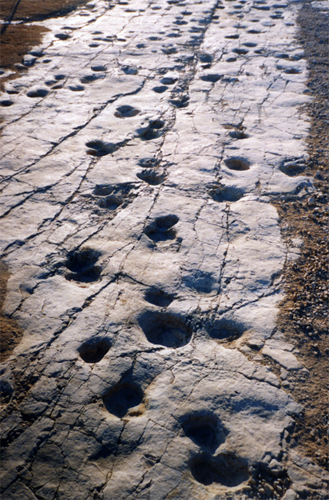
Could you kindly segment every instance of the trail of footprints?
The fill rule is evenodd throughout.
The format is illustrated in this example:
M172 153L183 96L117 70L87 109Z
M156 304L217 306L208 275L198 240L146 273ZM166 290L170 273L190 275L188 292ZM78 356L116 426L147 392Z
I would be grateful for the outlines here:
M245 460L231 452L222 451L216 454L218 447L224 444L228 433L215 414L195 411L191 414L183 415L180 419L181 432L195 443L200 449L199 453L192 456L188 463L191 473L197 482L207 486L215 483L228 487L234 487L247 480L250 474ZM144 300L159 309L146 311L138 319L138 324L146 339L151 345L174 349L180 349L191 342L195 333L185 319L180 318L166 310L175 298L161 289L150 288L145 291ZM121 419L128 415L138 417L142 412L139 407L145 403L143 389L128 375L102 395L103 404L108 412ZM101 254L89 248L68 253L65 265L65 279L89 285L101 279L101 268L97 263ZM177 225L180 219L174 214L169 214L150 221L144 228L144 233L149 241L160 250L162 244L177 240ZM204 333L208 338L221 342L232 342L243 334L244 326L224 319L205 326ZM78 350L80 356L83 361L90 364L99 363L109 352L112 346L108 338L100 336L91 338L83 343ZM137 175L138 179L152 186L157 186L165 182L167 165L162 165L155 157L139 159L139 165L142 169ZM123 205L124 196L121 186L99 185L94 190L93 195L100 200L97 203L100 208L112 211ZM164 94L174 85L178 87L172 91L169 100L174 107L183 108L189 105L188 91L177 84L178 78L164 76L152 90L159 95ZM236 202L244 196L244 190L218 183L208 191L208 195L218 203ZM107 143L99 139L94 139L86 143L87 154L97 158L112 154L123 145ZM159 139L165 126L165 122L159 119L149 122L139 129L139 138L146 141ZM91 66L92 73L80 78L81 85L68 86L72 91L79 92L84 90L85 86L105 77L106 66ZM245 171L252 167L248 159L238 156L230 156L223 161L229 170L238 172ZM113 115L121 121L138 116L142 111L128 103L117 107ZM226 62L235 62L238 56L245 56L258 45L253 42L246 42L241 46L233 48ZM280 169L288 176L298 175L303 172L303 164L298 159L285 162ZM232 139L240 140L249 137L245 130L239 126L227 125L228 133ZM222 75L215 73L208 73L200 76L202 81L215 84L222 79ZM205 70L210 69L213 58L210 54L200 54L199 58ZM193 13L187 11L174 23L179 26L188 24L184 19ZM41 89L27 94L31 97L45 97L48 92ZM137 75L137 68L126 66L121 69L126 74ZM54 89L58 81L64 79L64 75L56 75L54 81L45 82ZM169 55L175 54L177 48L168 46L162 48L162 52ZM227 40L239 40L239 34L226 35ZM259 2L253 8L265 10L270 8ZM246 2L242 1L233 8L241 10ZM202 32L203 28L193 27L190 31L195 33ZM2 101L1 106L10 106L12 101ZM260 31L252 28L248 33L257 35ZM272 18L281 18L281 12L277 12ZM138 44L136 48L143 49L145 44ZM179 37L179 33L172 33L170 37ZM97 47L98 43L91 43L89 47ZM65 36L56 36L65 41ZM151 41L160 39L152 36ZM108 40L94 37L95 40ZM219 10L225 6L218 5Z
M228 487L234 487L247 480L250 474L246 462L234 453L224 451L215 453L219 446L224 444L228 433L215 414L196 411L180 417L181 432L199 447L199 453L193 455L188 464L191 472L196 481L204 485L218 484ZM189 344L197 333L187 321L167 311L168 307L176 298L160 288L147 288L143 299L156 308L143 313L138 319L138 325L148 343L154 346L173 349L179 349ZM137 417L143 412L140 408L145 402L144 391L128 374L101 396L107 412L121 419L128 415ZM66 280L85 286L94 284L102 279L102 268L99 264L101 253L88 247L69 251L60 271ZM107 213L123 209L134 198L131 194L134 185L97 185L91 194L99 210ZM178 216L172 213L149 221L143 231L150 245L161 252L161 245L179 241ZM154 93L161 95L169 91L168 102L176 108L189 107L188 89L176 77L163 76L153 88ZM139 180L151 186L158 186L165 183L169 165L153 157L139 159L140 172L136 174ZM223 319L204 325L203 334L218 342L232 342L243 334L244 326ZM81 358L87 364L100 363L110 352L112 345L108 338L100 335L86 341L77 349ZM236 202L244 196L244 190L218 183L209 189L208 196L218 203ZM113 144L96 138L86 142L86 153L96 160L104 156L112 154L127 143ZM160 138L166 130L167 124L163 119L155 119L139 127L138 138L143 141L151 141ZM107 68L102 65L91 66L92 72L80 78L80 84L67 85L72 92L83 92L86 86L106 77ZM243 172L253 167L247 158L232 155L224 160L225 165L230 171ZM303 160L295 158L283 162L279 169L288 176L299 176L304 170ZM120 120L128 120L138 116L142 111L131 104L122 104L115 109L114 116ZM225 62L235 63L238 57L246 56L250 50L258 47L257 43L248 42L232 49ZM250 136L242 127L228 124L227 129L231 139L241 140ZM63 87L66 76L59 73L45 83L52 91ZM200 77L202 81L215 85L224 76L217 73L207 73ZM48 89L38 88L26 92L29 98L45 98L49 93ZM205 70L211 69L213 57L209 54L200 54L199 58ZM186 11L174 22L178 26L187 25L192 12ZM124 66L120 69L127 75L136 75L138 71L135 66ZM167 55L176 54L177 48L168 44L160 50ZM262 1L256 1L252 8L256 10L270 10ZM243 9L245 0L233 5L232 15ZM4 98L0 103L3 108L14 105L14 100ZM61 33L54 36L63 42L71 37L67 34ZM204 32L204 27L192 26L189 31L193 33ZM96 36L93 40L110 42L111 37ZM282 11L276 10L270 18L279 19L282 15ZM239 34L225 35L228 40L239 40ZM283 67L283 71L293 73L299 69ZM170 33L170 38L180 37L180 33ZM92 42L88 46L95 49L100 44ZM261 33L256 29L250 29L249 34ZM217 9L224 9L224 5L218 5ZM140 44L136 48L143 49L144 45ZM168 5L179 3L173 0ZM93 35L104 35L96 31ZM148 37L152 41L159 37ZM124 38L115 41L124 42ZM285 6L279 3L278 8ZM219 16L213 16L214 21Z

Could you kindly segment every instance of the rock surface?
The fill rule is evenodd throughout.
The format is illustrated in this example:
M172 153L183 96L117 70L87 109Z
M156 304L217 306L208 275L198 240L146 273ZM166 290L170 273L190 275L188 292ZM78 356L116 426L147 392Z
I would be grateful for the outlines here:
M1 252L11 272L3 311L17 320L25 335L10 358L1 365L1 391L4 395L2 423L3 454L2 493L8 499L187 499L256 498L255 487L260 477L267 481L262 498L297 498L310 489L324 499L327 478L323 471L290 451L287 441L295 415L303 410L285 391L281 381L265 363L269 356L287 371L304 369L294 354L294 346L283 342L275 329L278 304L282 298L280 273L286 260L298 254L284 245L271 199L313 190L311 181L303 175L309 122L301 106L307 102L306 65L301 49L294 40L299 3L206 0L185 2L173 0L151 3L135 0L128 2L96 2L65 17L42 22L49 29L40 48L24 60L29 69L23 77L6 84L10 105L3 105L1 188Z

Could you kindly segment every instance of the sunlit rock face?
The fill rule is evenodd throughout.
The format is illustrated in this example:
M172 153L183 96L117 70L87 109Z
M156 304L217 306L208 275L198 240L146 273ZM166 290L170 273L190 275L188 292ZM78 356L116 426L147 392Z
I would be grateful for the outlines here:
M3 115L0 230L2 255L11 272L4 312L13 316L25 331L22 341L1 368L4 446L2 485L4 499L90 500L95 499L196 500L253 498L255 478L263 477L274 486L273 498L282 498L286 490L301 482L307 466L291 456L286 441L292 429L293 416L302 410L282 388L280 379L263 362L270 356L287 370L302 370L290 344L285 344L275 328L277 307L282 297L280 274L289 253L281 238L277 213L270 200L313 189L310 181L303 174L308 123L301 106L308 100L305 91L306 65L301 48L294 41L298 3L194 0L96 2L65 17L42 22L49 29L32 67L18 79L8 82L1 102Z

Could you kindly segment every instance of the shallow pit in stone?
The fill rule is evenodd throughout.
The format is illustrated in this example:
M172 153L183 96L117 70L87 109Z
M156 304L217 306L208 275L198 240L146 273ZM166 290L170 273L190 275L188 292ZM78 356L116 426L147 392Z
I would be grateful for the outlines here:
M213 188L209 193L213 200L217 202L235 202L242 198L244 193L243 190L232 186L218 186L220 187Z
M155 120L151 122L150 123L150 127L155 130L159 130L163 128L165 124L165 122L161 120Z
M122 204L122 200L118 197L115 195L110 195L110 196L102 198L98 203L98 206L105 209L114 211L115 210Z
M210 413L208 414L195 414L184 416L181 420L183 429L187 437L188 437L199 446L209 451L213 454L218 447L220 445L225 442L227 432L221 425L218 418L215 414Z
M148 237L155 242L159 242L163 241L172 240L176 238L176 230L172 228L179 220L178 216L174 214L168 214L168 215L157 218L153 221L147 226L145 227L144 232Z
M187 95L178 95L178 97L174 99L170 99L169 102L178 108L183 108L188 107L189 103L189 96Z
M92 74L90 75L86 75L81 78L80 79L80 80L82 84L86 84L91 83L99 79L104 77L106 75L100 74Z
M111 347L111 344L108 338L91 338L85 342L79 347L78 351L83 361L87 363L97 363L102 360L107 353Z
M69 86L69 88L71 91L77 92L80 92L85 90L85 87L81 85L73 85Z
M142 140L147 141L155 139L161 136L162 134L161 129L165 126L165 122L161 120L157 119L152 121L147 126L140 129L138 131L139 136Z
M294 177L303 174L306 168L306 166L302 161L301 163L297 161L291 161L283 164L280 168L281 171L286 175L290 177Z
M8 107L14 104L14 102L10 100L1 100L0 103L0 105L4 107Z
M248 50L241 47L233 49L233 52L238 54L239 55L245 55L249 52Z
M153 157L145 157L147 158L143 158L139 159L138 163L141 167L148 168L152 168L156 167L159 163L159 160Z
M73 280L77 282L86 283L90 283L98 281L100 277L101 272L101 268L96 265L101 253L93 249L86 248L78 251L73 251L68 253L67 258L65 265L70 272L65 274L65 278L70 281Z
M246 329L242 324L235 321L224 318L216 321L206 328L208 335L212 338L216 340L227 341L232 341L238 338L243 334Z
M142 389L136 384L132 382L123 382L118 384L108 391L108 393L102 398L105 406L108 412L120 418L124 417L128 412L129 409L138 406L143 400L144 395Z
M138 68L136 66L132 66L126 65L127 66L122 66L122 68L121 68L124 73L128 75L137 75L138 71Z
M95 66L92 66L91 69L92 71L97 72L105 72L107 69L105 65L99 65Z
M237 486L243 482L248 480L249 476L247 462L233 453L225 452L214 457L207 453L197 455L191 458L189 462L189 466L194 479L198 482L206 486L215 483L228 487L233 487Z
M114 114L114 116L118 117L119 118L126 118L133 117L139 114L140 112L140 110L129 105L122 105L117 108Z
M177 80L177 78L168 77L164 77L161 81L161 84L165 85L163 86L169 85L173 85Z
M116 151L117 147L115 144L109 143L104 143L103 141L99 140L93 140L86 143L87 148L90 148L87 150L87 154L98 157L104 156L112 153Z
M200 54L199 57L200 61L204 63L211 63L213 60L213 56L209 54L203 53L205 54Z
M250 162L246 159L242 157L236 156L232 156L234 157L227 158L224 162L227 167L232 170L240 171L244 171L249 169L250 167Z
M161 307L168 307L174 299L175 298L160 289L154 288L150 288L145 292L144 297L146 301L154 305Z
M215 83L221 79L222 77L222 75L216 74L206 74L201 76L201 80L205 81L206 82Z
M257 43L251 42L246 42L242 44L245 46L251 48L253 48L257 46Z
M114 187L111 185L97 185L94 189L93 194L97 196L107 196L112 194L114 190Z
M152 89L155 92L160 94L164 92L168 89L168 87L164 85L160 86L157 86Z
M146 311L139 319L140 326L149 342L153 344L160 345L171 348L177 348L185 346L186 344L190 342L192 335L192 329L179 318L169 313L165 313L152 311Z
M166 177L165 172L161 171L157 171L150 169L145 169L141 172L136 174L138 178L147 183L150 185L158 185L164 182L164 181Z
M27 91L27 96L31 98L43 98L47 96L48 94L48 90L44 89L38 89L36 90L32 90L28 92Z
M239 129L234 129L236 130L231 130L229 133L230 137L240 140L243 139L250 137L244 131Z
M59 34L55 34L55 37L59 39L60 40L64 41L72 37L68 34L64 33L57 33Z

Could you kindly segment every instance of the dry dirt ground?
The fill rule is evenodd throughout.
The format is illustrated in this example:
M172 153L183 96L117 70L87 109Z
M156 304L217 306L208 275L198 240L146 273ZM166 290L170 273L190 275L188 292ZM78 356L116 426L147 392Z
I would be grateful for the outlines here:
M46 31L43 27L30 24L33 21L46 19L52 17L62 16L68 13L80 5L84 4L86 0L29 0L25 1L17 0L1 0L0 19L2 21L1 34L1 68L5 69L9 69L13 72L8 79L13 79L22 71L27 69L21 64L22 56L28 52L33 46L38 45L44 32ZM5 80L1 79L0 91Z
M304 48L309 68L308 90L313 98L307 109L312 122L309 138L309 160L306 174L314 177L315 192L310 196L299 195L275 201L280 216L282 233L287 240L298 237L303 240L300 258L286 267L284 277L287 297L282 305L278 326L290 341L294 339L300 352L300 359L310 374L286 384L286 390L305 407L305 414L297 423L291 443L324 467L328 467L328 435L329 429L328 398L329 361L328 311L328 222L329 152L329 50L329 20L309 2L305 2L299 14L299 42ZM13 71L9 78L13 78L22 71L28 71L21 63L22 56L41 40L43 28L28 24L32 20L38 20L63 14L82 4L84 0L29 0L21 1L3 0L1 8L2 29L1 42L1 67ZM0 269L0 304L1 360L5 359L20 340L22 333L15 322L1 314L1 306L5 297L8 272L3 265ZM20 20L19 24L11 23Z
M292 396L305 407L304 418L297 423L295 434L296 443L306 450L307 454L323 466L328 468L328 426L329 422L328 405L329 359L328 312L328 273L329 269L328 256L329 144L329 51L329 30L328 19L318 10L313 8L311 3L306 1L299 15L299 42L303 46L308 63L309 71L308 88L313 99L308 107L308 113L311 118L311 128L308 142L309 158L307 174L313 177L316 190L313 195L300 199L296 198L283 201L277 205L281 219L282 233L287 238L299 236L303 241L300 258L285 269L286 299L282 306L279 324L289 339L294 338L300 351L300 358L311 374L304 380L297 380L291 389Z

